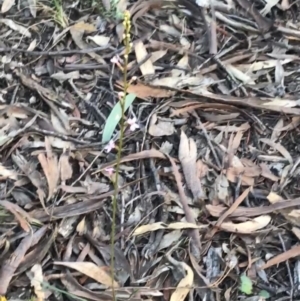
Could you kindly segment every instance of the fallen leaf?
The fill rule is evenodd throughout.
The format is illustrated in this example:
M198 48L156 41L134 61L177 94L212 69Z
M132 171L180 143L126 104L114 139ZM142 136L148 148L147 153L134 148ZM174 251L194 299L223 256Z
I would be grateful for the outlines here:
M150 135L155 137L168 136L172 135L175 131L174 123L170 121L159 120L157 123L157 119L158 119L156 114L153 114L151 118L149 127L148 131Z
M281 145L280 143L276 143L272 141L269 139L265 138L261 138L260 141L270 146L275 149L280 153L292 164L293 164L293 160L290 154L286 149L286 148Z
M78 70L66 73L65 73L62 71L60 71L51 75L50 77L57 80L62 83L67 80L73 79L72 80L81 78L80 77L80 74Z
M195 200L201 200L203 196L203 193L200 180L197 176L197 167L196 163L197 155L197 149L195 141L190 138L189 140L184 131L181 131L180 143L179 148L179 152L178 156L180 161L182 165L184 175L188 186L192 193Z
M2 14L7 12L11 9L14 4L15 6L15 0L4 0L2 4L1 11Z
M9 27L13 30L18 32L23 35L29 38L31 37L31 33L29 32L28 28L25 27L21 25L15 23L13 20L9 19L0 18L0 23L2 23Z
M136 41L134 48L137 61L139 64L146 58L148 54L146 49L142 41L138 41L137 43ZM153 75L155 74L155 70L152 63L150 59L148 59L140 65L140 69L143 76L149 75Z
M157 250L157 252L161 250L169 247L174 243L178 242L179 240L182 235L182 231L178 230L174 230L164 235Z
M69 151L67 150L61 154L59 161L60 177L63 182L68 180L72 177L73 173L73 169L70 163L69 158Z
M27 251L28 251L31 246L33 240L33 236L32 233L28 233L21 241L9 258L4 261L2 259L2 264L0 268L0 296L2 295L6 295L9 285L16 271L24 257Z
M262 265L260 269L264 269L269 268L272 266L277 265L282 262L286 261L292 258L296 257L300 255L300 246L296 246L289 250L282 253L278 255L273 257L263 265Z
M162 222L158 222L156 223L149 224L147 225L143 225L134 230L133 235L132 233L133 236L140 235L144 234L144 233L156 231L162 229L174 230L191 229L201 229L207 227L202 225L197 225L193 223L185 222L177 222L169 224L166 224Z
M110 39L111 38L103 35L96 35L94 36L89 36L88 35L87 40L91 40L96 44L99 46L107 46L109 43Z
M244 234L249 234L261 229L265 227L269 224L271 220L271 216L267 215L262 215L249 221L240 223L236 223L230 222L223 223L218 227L223 230L228 232Z
M44 279L41 265L40 264L36 264L31 268L31 272L33 273L33 276L31 280L31 286L35 287L34 288L34 291L37 298L36 300L39 301L43 301L45 298L45 293L43 289L42 284L44 281Z
M36 15L37 9L36 6L36 1L38 0L27 0L31 14L35 19Z
M135 94L138 98L145 99L149 97L158 98L164 98L169 97L175 94L175 92L174 91L170 91L166 89L156 87L152 87L139 82L136 84L131 84L128 88L128 93L132 93ZM117 82L118 86L122 88L123 87L123 83L121 82Z
M194 274L192 270L186 263L182 262L181 263L182 267L184 268L186 272L186 276L182 279L179 282L175 290L172 294L170 300L171 301L181 301L185 300L186 297L190 291L194 282Z
M229 64L227 64L225 68L237 79L244 83L244 84L255 85L255 81L253 81L253 80L250 76L245 73L244 73L237 68Z
M14 170L10 170L6 168L6 167L1 164L0 165L0 175L4 178L2 179L6 179L8 178L13 180L17 180L18 178L18 174Z
M50 142L47 136L45 138L45 144L47 156L47 158L44 153L40 153L38 156L39 161L42 167L48 182L48 201L51 199L55 192L58 184L59 178L59 171L58 160L56 154L53 153Z
M71 268L76 270L97 281L100 283L110 287L118 288L119 286L117 282L111 278L111 276L105 271L107 271L107 267L103 266L100 267L91 262L54 262L55 265L59 265Z

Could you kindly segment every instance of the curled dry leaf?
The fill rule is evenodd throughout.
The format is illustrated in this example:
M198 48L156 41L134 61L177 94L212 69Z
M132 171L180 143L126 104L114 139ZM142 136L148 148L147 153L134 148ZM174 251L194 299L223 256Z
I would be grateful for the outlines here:
M136 229L135 230L132 235L134 236L144 234L144 233L156 231L162 229L176 230L187 229L200 229L205 228L208 226L201 225L197 225L193 223L185 222L178 222L172 223L168 225L162 222L156 222L158 223L154 223L146 225L141 226Z
M240 223L226 222L221 224L220 227L223 230L228 232L244 234L249 234L261 229L265 227L269 224L271 220L271 216L267 215L262 215L250 221Z
M170 301L183 301L186 297L191 289L192 286L194 281L194 274L193 270L186 264L187 263L181 262L182 267L184 268L186 272L186 276L182 279L179 282L174 292L173 292L171 296Z
M203 198L203 193L200 180L197 176L197 166L196 162L197 156L197 150L195 141L191 138L189 139L183 131L181 133L179 149L179 159L182 165L184 175L188 186L192 193L195 200L199 200Z
M107 267L102 266L100 267L91 262L54 262L55 265L59 265L71 268L76 270L97 281L109 287L113 287L118 288L119 286L117 282L111 278L111 276L106 272L107 268Z

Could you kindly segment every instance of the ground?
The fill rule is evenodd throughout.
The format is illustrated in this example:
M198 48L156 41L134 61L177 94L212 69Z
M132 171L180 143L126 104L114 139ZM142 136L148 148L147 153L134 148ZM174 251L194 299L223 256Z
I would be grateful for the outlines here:
M205 300L299 300L300 296L300 218L299 207L300 119L298 73L300 33L298 19L300 2L258 0L210 1L177 0L121 1L0 0L0 157L0 300Z

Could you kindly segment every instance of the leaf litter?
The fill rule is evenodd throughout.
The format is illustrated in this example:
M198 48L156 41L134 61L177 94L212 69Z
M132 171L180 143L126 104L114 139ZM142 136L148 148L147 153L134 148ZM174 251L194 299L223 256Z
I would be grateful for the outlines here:
M118 1L116 12L109 1L0 1L1 14L0 19L0 145L1 151L0 180L0 298L14 299L62 300L67 296L83 300L147 300L159 298L166 300L225 300L300 299L299 243L300 235L299 186L300 164L299 131L300 117L298 24L299 2L247 0L219 1L172 0L168 1ZM129 93L126 99L125 124L126 128L120 168L115 243L115 274L111 276L110 265L113 185L120 128L120 98L125 81L122 74L124 49L122 42L123 29L120 14L126 7L132 15L131 50L128 67Z

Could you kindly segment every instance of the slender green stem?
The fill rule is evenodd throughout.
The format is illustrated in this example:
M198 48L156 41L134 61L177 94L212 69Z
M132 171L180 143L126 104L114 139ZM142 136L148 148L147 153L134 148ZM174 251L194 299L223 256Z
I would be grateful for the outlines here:
M128 58L130 51L131 46L130 45L130 16L128 10L124 14L124 22L123 22L125 29L124 40L125 46L125 50L123 72L123 79L124 83L123 94L120 100L121 110L120 132L118 150L116 164L114 183L114 193L112 203L113 212L112 213L112 218L111 241L111 273L112 281L114 278L114 244L116 228L116 220L117 204L118 188L119 170L121 159L121 155L123 146L123 142L125 127L125 101L129 84L127 76L128 66ZM113 295L113 299L116 300L115 291L114 286L112 287Z

